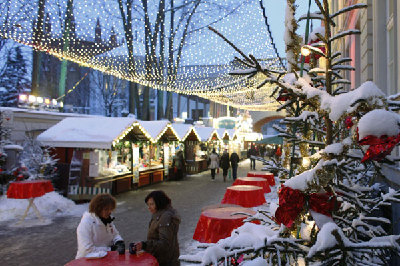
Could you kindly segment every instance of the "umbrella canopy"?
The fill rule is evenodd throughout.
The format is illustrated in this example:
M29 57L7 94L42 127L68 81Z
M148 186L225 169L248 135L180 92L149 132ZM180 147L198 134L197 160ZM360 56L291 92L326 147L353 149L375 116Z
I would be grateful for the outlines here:
M254 143L261 144L269 144L282 145L283 143L283 138L277 135L264 135L262 140L257 141Z

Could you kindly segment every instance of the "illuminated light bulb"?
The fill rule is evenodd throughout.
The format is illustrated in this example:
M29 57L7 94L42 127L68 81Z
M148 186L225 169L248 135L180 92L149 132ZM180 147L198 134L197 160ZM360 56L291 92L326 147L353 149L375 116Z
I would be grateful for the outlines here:
M45 97L44 102L46 105L50 105L51 102L49 98L46 98Z
M310 158L308 157L303 157L302 162L302 166L306 168L308 168L310 166L311 162Z
M42 104L44 100L43 97L36 97L36 102L40 104Z
M304 56L309 56L311 54L311 50L308 48L303 46L302 48L301 46L301 54Z
M28 101L29 103L33 103L36 102L36 96L32 95L29 95L28 97Z
M28 101L28 95L24 94L20 94L19 97L19 102L24 103Z

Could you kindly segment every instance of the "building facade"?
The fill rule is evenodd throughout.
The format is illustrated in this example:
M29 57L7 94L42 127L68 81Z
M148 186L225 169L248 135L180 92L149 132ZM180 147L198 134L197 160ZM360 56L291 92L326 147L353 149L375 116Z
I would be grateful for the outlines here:
M351 29L358 29L362 34L349 36L334 43L334 50L342 51L343 55L352 58L351 64L357 69L351 73L347 77L351 82L349 89L357 88L361 84L366 81L373 81L387 96L399 93L400 81L400 47L399 38L400 20L398 16L400 9L400 3L396 0L330 0L331 14L345 7L360 3L368 4L368 7L363 9L357 9L337 17L335 21L337 25L333 30L333 35L339 32Z

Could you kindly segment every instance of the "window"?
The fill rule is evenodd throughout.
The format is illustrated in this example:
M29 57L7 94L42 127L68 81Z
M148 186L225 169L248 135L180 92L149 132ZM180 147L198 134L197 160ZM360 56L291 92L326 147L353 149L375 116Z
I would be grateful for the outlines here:
M394 0L386 0L386 19L387 35L386 40L387 38L387 91L388 95L394 94L395 92L395 40L395 35L394 10Z

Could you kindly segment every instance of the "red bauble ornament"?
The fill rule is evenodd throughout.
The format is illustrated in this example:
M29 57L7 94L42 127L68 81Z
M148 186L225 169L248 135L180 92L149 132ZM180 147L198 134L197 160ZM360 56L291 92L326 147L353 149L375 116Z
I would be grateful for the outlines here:
M346 117L345 122L344 120L347 129L350 129L354 124L352 120L352 118L353 117L350 116Z
M277 96L277 101L287 101L289 98L288 91L284 89L285 90L283 90L280 92L278 98Z

